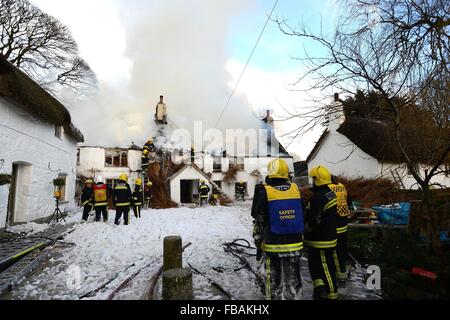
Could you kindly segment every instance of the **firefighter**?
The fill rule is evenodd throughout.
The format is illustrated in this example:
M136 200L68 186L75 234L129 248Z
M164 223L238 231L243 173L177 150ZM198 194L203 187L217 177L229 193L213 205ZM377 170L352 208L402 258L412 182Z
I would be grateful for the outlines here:
M83 212L82 220L84 221L88 221L89 215L90 212L94 209L93 198L93 192L92 187L93 183L94 183L92 179L87 179L84 184L84 188L82 192L81 198L82 206L84 207Z
M108 222L108 208L107 210L109 193L108 186L104 182L103 177L99 176L96 179L96 183L93 187L94 200L95 212L95 221L98 223L103 215L103 222Z
M125 173L119 176L119 182L115 187L113 191L113 196L112 198L114 207L116 208L115 224L119 226L121 218L123 216L125 225L128 225L130 221L130 207L132 200L132 196L131 189L128 183L128 177Z
M337 241L336 223L337 217L337 197L333 190L330 189L331 181L331 175L328 169L322 166L319 166L312 169L309 174L313 181L314 186L311 190L313 195L307 207L305 214L305 244L308 248L308 265L314 287L313 298L317 300L329 299L333 300L338 299L335 263L334 262L334 254Z
M254 239L258 252L257 260L265 261L265 293L268 300L275 299L296 300L302 297L302 284L300 264L303 246L302 234L304 230L304 222L303 218L304 204L298 186L288 180L289 169L287 163L282 159L275 159L268 164L268 171L267 184L261 185L256 185L251 214L254 220Z
M141 158L141 161L143 169L144 169L149 166L151 154L155 152L155 148L152 137L151 139L150 137L144 146Z
M198 190L200 198L200 206L201 206L208 203L209 191L210 193L210 188L206 183L206 181L202 180Z
M152 188L153 184L150 180L146 185L144 190L145 198L146 207L150 209L152 197Z
M134 214L136 218L141 218L141 210L144 200L144 196L142 188L142 178L141 180L140 178L136 180L133 195L133 208Z
M211 195L209 200L209 204L213 206L217 206L219 204L220 198L220 192L215 188L213 188L213 190L212 195Z
M236 199L241 199L243 202L245 199L245 194L246 190L245 183L244 181L240 181L240 182L236 184Z
M330 187L335 193L337 197L337 245L334 254L334 259L338 284L344 288L348 277L347 270L347 258L348 254L347 241L348 224L350 216L349 201L351 201L348 195L346 188L342 183L338 182L334 176L332 176L332 183Z

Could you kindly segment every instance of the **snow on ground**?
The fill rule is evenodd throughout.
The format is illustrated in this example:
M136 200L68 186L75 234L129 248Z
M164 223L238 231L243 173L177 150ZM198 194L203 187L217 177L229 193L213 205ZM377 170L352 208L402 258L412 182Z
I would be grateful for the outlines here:
M164 210L146 210L142 212L142 218L137 220L132 213L131 226L115 226L113 223L115 212L110 212L109 223L95 223L91 222L77 224L74 232L65 237L65 241L76 245L55 251L52 259L30 277L22 282L11 294L11 299L76 299L96 288L118 275L116 279L94 296L87 299L104 299L125 279L143 267L148 266L125 288L114 298L119 299L140 299L145 291L149 280L162 264L163 240L166 236L179 235L183 240L183 246L192 241L192 244L183 254L183 264L186 268L188 263L214 280L237 299L257 300L265 299L256 284L254 275L245 269L236 272L231 269L240 267L238 259L224 252L222 244L237 239L248 239L252 244L252 219L250 215L250 203L228 207L208 207L193 209L186 207ZM195 300L213 300L224 298L210 286L204 277L194 274L194 284ZM371 298L362 288L362 281L358 281L350 285L347 297L353 299ZM305 298L310 299L312 289L305 259L302 266L304 282ZM66 220L72 222L81 220L81 212ZM231 270L220 273L213 270L213 266Z
M8 227L8 232L9 232L22 235L23 234L30 235L43 231L48 228L48 224L40 224L31 222L31 223L24 224L10 227Z

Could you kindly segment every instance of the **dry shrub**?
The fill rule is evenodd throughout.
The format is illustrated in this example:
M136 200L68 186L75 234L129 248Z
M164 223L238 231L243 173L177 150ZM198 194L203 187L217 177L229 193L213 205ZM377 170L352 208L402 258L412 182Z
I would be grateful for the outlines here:
M173 202L170 197L168 188L168 180L170 176L176 172L181 169L182 165L176 165L171 162L167 162L166 166L160 163L154 163L149 165L148 170L148 176L151 182L153 183L152 188L152 193L153 197L152 202L152 207L156 209L161 209L174 208L178 207L177 203Z
M232 183L230 182L236 181L236 177L238 172L239 172L239 168L236 166L231 166L229 169L224 175L223 181L227 183Z
M349 195L354 201L358 201L362 207L366 207L369 208L375 205L384 205L412 200L411 198L399 189L396 183L388 179L366 179L361 177L359 178L351 179L343 177L337 177L337 180L346 186Z

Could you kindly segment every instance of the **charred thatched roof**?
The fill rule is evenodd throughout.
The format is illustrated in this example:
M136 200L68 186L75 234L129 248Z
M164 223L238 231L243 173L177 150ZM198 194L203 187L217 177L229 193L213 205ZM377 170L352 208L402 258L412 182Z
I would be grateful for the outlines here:
M84 142L84 138L81 132L72 123L70 113L59 101L23 72L8 62L0 53L0 97L13 101L16 106L20 107L29 113L45 122L64 127L65 132L77 142Z

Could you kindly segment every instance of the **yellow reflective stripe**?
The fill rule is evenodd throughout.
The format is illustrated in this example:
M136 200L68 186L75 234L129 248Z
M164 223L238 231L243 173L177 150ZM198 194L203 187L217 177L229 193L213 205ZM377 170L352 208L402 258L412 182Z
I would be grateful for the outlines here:
M297 185L295 184L291 184L291 188L290 189L285 191L281 191L276 189L271 186L266 185L265 187L267 195L268 201L285 200L297 199L301 199L301 194L299 189Z
M325 285L322 279L317 279L315 280L314 280L313 284L314 288L316 288L320 286L324 286Z
M337 199L332 199L334 200L329 201L325 206L323 209L323 211L325 211L333 207L333 206L337 206Z
M11 258L14 259L15 259L28 253L31 251L32 251L44 245L44 243L40 242L42 243L39 243L25 250L18 253Z
M100 203L95 203L94 207L95 206L96 207L103 206L107 206L108 204L108 202L102 202Z
M271 300L271 272L270 267L271 269L270 262L270 257L267 256L266 259L266 300Z
M333 250L333 256L336 269L337 273L340 273L341 271L339 261L337 254L337 251L335 250Z
M303 247L304 247L302 242L298 243L290 244L280 244L276 245L264 244L262 246L262 250L266 252L276 253L289 252L299 251L303 249Z
M331 293L327 295L327 298L330 300L335 300L339 299L339 294L337 293Z
M119 186L115 187L115 190L126 190L129 189L125 186L121 187L123 186Z
M321 260L323 269L326 276L327 281L329 286L330 292L330 293L334 293L334 287L330 273L328 267L326 259L324 250L321 250L320 252L321 256Z
M87 200L81 204L83 205L81 206L84 206L88 204L91 200Z
M135 203L136 206L139 206L143 204L140 202Z
M128 203L117 203L115 206L117 207L130 206L130 202L126 202Z
M347 226L339 228L336 229L336 230L338 234L342 234L348 231L348 224Z
M336 275L337 279L341 280L343 281L348 279L348 277L347 273L343 272L337 272Z
M336 240L330 241L311 241L305 240L304 243L306 245L309 247L321 249L332 248L336 247L337 243L337 238Z

